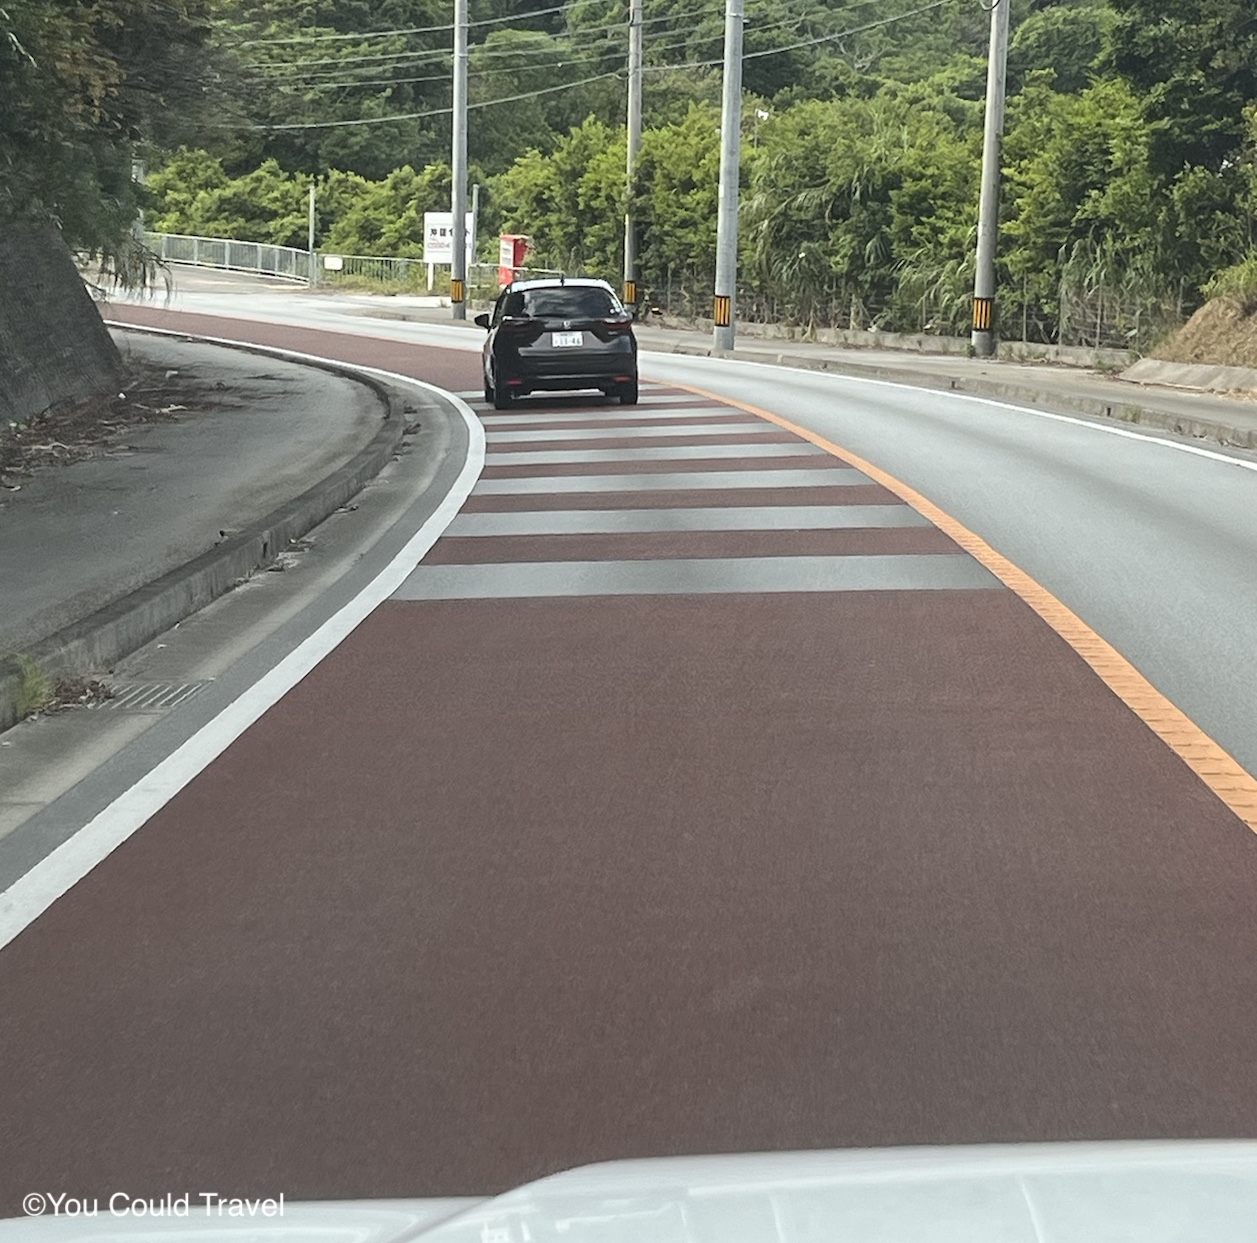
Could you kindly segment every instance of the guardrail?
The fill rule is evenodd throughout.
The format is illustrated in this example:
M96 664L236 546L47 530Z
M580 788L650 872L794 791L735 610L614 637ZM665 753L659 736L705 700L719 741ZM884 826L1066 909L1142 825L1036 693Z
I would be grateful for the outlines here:
M145 242L163 261L184 263L267 275L309 283L314 265L310 251L285 246L220 238L145 232Z
M426 279L427 265L420 259L400 257L372 256L332 254L323 255L323 260L332 260L334 265L320 269L317 279L332 282L346 278L362 278L385 283L413 286Z
M434 267L443 269L439 283L444 297L447 290L448 269L442 265L430 265L420 258L352 255L221 238L152 232L144 233L145 244L164 262L180 263L273 276L308 285L360 282L385 287L390 292L432 292ZM498 264L472 263L468 272L468 291L471 301L491 301L498 295ZM517 268L518 278L560 274L558 270L543 268Z
M162 261L233 270L277 277L305 284L334 284L360 281L416 292L432 288L433 267L420 258L354 255L252 242L201 236L146 232L145 242ZM469 283L478 292L486 286L496 289L498 266L490 264L473 264L469 273Z

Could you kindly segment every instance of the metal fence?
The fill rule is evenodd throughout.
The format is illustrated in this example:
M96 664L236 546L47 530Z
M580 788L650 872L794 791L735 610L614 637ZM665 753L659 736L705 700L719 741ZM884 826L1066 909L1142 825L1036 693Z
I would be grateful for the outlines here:
M356 279L406 287L417 287L422 283L426 283L427 265L420 259L410 258L351 255L337 255L333 258L337 266L318 270L318 279L334 283L339 280Z
M308 284L380 287L387 292L433 292L448 295L449 265L429 265L423 259L410 257L349 255L336 252L314 251L271 244L201 236L146 232L145 243L161 260L273 276ZM470 300L490 303L499 291L497 263L472 263L467 274ZM517 269L518 277L558 274L556 270L538 268Z
M270 244L226 239L150 232L145 234L145 242L163 261L187 263L215 268L237 270L295 280L305 283L309 282L312 265L310 251Z

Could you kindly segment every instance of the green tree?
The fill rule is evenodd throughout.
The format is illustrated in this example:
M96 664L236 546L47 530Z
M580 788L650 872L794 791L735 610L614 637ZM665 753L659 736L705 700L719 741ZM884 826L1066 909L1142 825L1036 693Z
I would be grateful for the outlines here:
M640 259L646 287L660 293L669 286L706 314L714 278L714 263L718 201L720 113L716 105L695 103L676 123L648 130L643 136L639 172Z
M175 139L193 124L197 112L214 114L213 66L202 52L208 37L205 5L197 0L93 0L73 4L50 0L8 0L0 9L0 221L54 221L70 245L123 259L142 194L132 181L131 161L146 141Z
M1095 76L1099 60L1106 48L1117 17L1106 3L1051 4L1028 15L1012 33L1008 51L1008 72L1010 88L1014 92L1021 89L1029 74L1046 69L1052 70L1055 90L1075 95L1089 86Z
M201 186L192 193L181 183L177 187L167 182L168 169L154 177L154 189L159 193L170 185L174 197L159 201L158 223L163 230L291 246L304 247L307 241L307 180L287 173L272 158L241 178L231 179L217 176L222 169L210 160L201 168Z
M778 314L801 320L876 322L883 327L920 329L922 312L954 318L967 265L975 209L976 155L974 138L936 99L886 92L871 100L857 98L803 103L774 119L761 135L761 157L754 165L745 214L744 266L755 287Z
M320 212L326 224L320 242L324 249L353 254L422 257L424 241L423 217L425 212L449 210L452 174L447 164L434 164L418 173L407 164L379 182L369 182L353 173L332 172L319 190Z
M171 159L149 176L147 186L151 208L147 216L147 223L154 231L172 233L194 233L201 216L197 198L212 191L224 190L231 182L220 161L205 152L181 147Z
M504 231L527 234L533 238L530 264L573 272L585 272L602 275L615 266L608 248L605 223L595 219L595 213L608 203L622 202L624 154L623 137L592 116L559 141L550 157L534 149L523 156L492 185ZM620 170L617 182L606 153L618 150Z
M1146 115L1156 126L1152 147L1153 165L1168 179L1188 165L1203 165L1216 171L1236 157L1245 136L1243 109L1257 98L1257 18L1251 0L1195 0L1189 5L1176 0L1109 0L1117 15L1102 66L1124 77L1141 94Z
M232 173L241 173L271 158L289 172L317 175L336 168L379 180L405 160L427 164L449 151L450 63L448 5L436 0L388 0L381 4L349 3L344 0L309 0L280 4L273 0L216 0L218 42L234 57L240 82L235 94L235 125L210 146ZM413 34L379 32L414 30Z

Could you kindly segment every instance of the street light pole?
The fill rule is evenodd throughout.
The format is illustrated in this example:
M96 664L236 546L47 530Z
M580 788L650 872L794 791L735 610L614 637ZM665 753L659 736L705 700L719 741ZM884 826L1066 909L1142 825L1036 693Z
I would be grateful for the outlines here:
M634 305L637 301L636 275L637 263L637 243L635 214L636 184L636 169L641 141L642 117L642 38L643 0L630 0L629 16L626 188L627 200L625 219L623 283L623 294L626 305Z
M991 8L989 52L976 262L971 343L975 354L980 357L992 357L996 348L995 300L996 289L995 264L998 233L1001 144L1004 120L1010 0L993 0Z
M466 319L466 223L467 201L467 116L468 72L468 0L454 0L454 62L452 118L452 243L450 293L453 319L460 320Z
M744 0L726 0L723 88L715 288L713 312L713 345L717 350L732 350L735 341L734 310L737 277L737 224L740 154L742 55L744 13Z

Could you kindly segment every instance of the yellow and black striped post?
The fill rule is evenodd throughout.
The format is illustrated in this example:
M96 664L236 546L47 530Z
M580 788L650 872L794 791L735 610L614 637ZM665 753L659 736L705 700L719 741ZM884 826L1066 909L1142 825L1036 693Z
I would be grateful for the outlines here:
M635 280L628 279L623 282L623 300L626 306L634 306L637 301L637 286Z
M732 300L730 296L717 294L714 298L713 314L714 326L719 327L729 327L732 322Z
M994 324L994 298L986 297L975 297L973 301L973 310L972 327L975 332L992 332Z
M462 279L452 278L450 282L450 291L451 303L456 305L465 302L465 283Z

